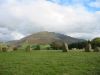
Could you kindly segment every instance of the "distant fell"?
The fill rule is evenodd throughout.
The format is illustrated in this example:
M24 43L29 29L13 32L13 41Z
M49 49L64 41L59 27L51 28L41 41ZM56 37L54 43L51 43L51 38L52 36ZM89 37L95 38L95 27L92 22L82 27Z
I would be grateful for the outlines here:
M61 42L65 42L69 44L79 42L85 41L83 39L79 39L68 36L63 34L52 32L42 31L44 32L40 32L33 34L21 39L21 40L10 41L7 43L17 45L25 43L34 44L49 44L56 41Z

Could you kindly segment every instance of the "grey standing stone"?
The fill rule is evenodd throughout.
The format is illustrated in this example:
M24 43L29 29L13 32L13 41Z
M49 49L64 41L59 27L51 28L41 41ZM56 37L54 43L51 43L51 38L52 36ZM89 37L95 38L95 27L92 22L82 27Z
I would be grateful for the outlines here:
M92 49L92 47L90 43L89 43L86 45L85 52L90 52Z

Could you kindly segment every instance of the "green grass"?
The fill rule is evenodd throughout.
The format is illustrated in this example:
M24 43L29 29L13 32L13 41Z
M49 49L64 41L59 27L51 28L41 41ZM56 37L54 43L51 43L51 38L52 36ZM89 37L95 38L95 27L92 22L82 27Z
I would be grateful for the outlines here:
M100 75L100 53L92 52L89 53L76 51L71 51L67 53L64 53L60 51L47 51L43 50L45 51L36 51L28 52L20 51L3 53L2 51L0 54L0 75Z

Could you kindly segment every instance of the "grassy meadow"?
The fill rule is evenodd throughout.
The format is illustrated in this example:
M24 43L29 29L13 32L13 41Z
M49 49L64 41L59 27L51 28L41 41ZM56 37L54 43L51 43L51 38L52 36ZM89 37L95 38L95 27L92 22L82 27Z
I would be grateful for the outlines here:
M1 52L0 55L0 75L100 75L100 53L94 52L87 52L77 51L73 51L65 52L65 53L59 50L58 51L54 50L56 51L50 50L39 50L41 51L36 50L36 51L27 52L23 51L7 52Z

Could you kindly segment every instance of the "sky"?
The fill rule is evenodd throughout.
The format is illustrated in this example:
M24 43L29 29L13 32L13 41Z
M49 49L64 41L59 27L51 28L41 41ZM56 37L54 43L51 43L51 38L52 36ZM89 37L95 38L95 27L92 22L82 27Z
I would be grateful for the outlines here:
M11 40L18 40L26 36L37 32L44 31L55 32L60 33L71 36L77 38L88 39L92 39L96 37L100 37L100 0L0 0L0 40L6 41Z

